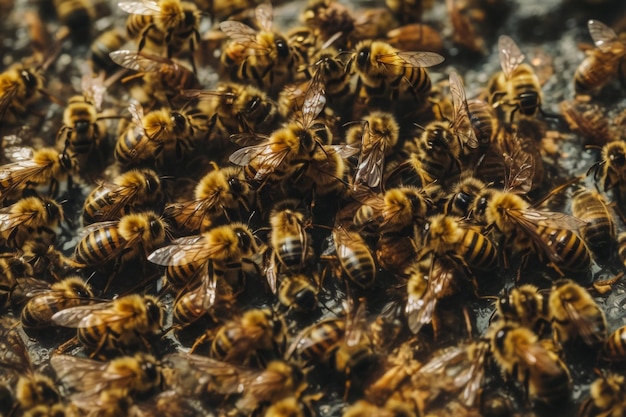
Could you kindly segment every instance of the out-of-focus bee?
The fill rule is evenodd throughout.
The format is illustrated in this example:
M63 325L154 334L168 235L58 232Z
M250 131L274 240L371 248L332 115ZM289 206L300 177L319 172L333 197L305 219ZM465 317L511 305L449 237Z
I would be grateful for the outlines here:
M416 417L417 415L411 405L397 400L391 400L385 403L383 407L380 407L364 399L361 399L347 407L342 415L344 417L362 417L373 416L373 415L381 417Z
M476 31L477 24L468 15L467 11L462 9L459 5L456 0L446 0L446 6L450 19L451 24L453 31L453 42L473 53L484 55L486 54L486 49L484 40Z
M175 230L184 234L195 233L201 233L208 230L217 220L223 217L230 219L233 215L238 216L240 208L247 211L251 194L250 186L244 178L242 170L236 167L220 168L214 165L214 169L201 178L195 188L193 200L169 204L165 209L164 216L171 220Z
M252 361L265 360L283 352L286 341L286 325L283 319L270 309L251 309L223 324L216 332L210 331L196 340L191 350L194 351L205 343L206 339L211 338L210 356L216 359L235 364L246 365Z
M581 236L585 241L587 245L599 259L609 259L616 239L616 230L612 215L602 198L597 192L591 191L583 188L576 191L572 197L572 214L586 223L580 229Z
M530 284L524 284L507 290L498 298L496 306L496 312L498 319L504 320L508 322L512 322L532 330L539 334L542 326L548 324L550 319L548 301L548 297L546 297L534 286Z
M619 201L626 201L626 142L619 140L610 142L603 146L600 161L589 170L594 172L594 180L601 183L602 188L605 192L614 189L615 198Z
M83 225L99 222L118 220L123 216L132 212L136 213L150 208L159 209L164 197L159 176L151 169L137 169L128 171L115 177L111 182L101 182L86 198L83 208Z
M348 65L353 66L364 90L360 93L367 103L372 99L392 100L401 94L408 93L420 102L425 99L431 88L431 81L427 72L424 68L433 66L443 62L444 58L439 54L431 52L403 52L382 41L365 40L359 43Z
M77 95L70 98L63 114L63 124L56 137L56 148L64 153L68 153L81 170L88 170L90 164L96 163L98 169L104 165L103 147L107 137L106 125L104 121L105 117L100 112L105 89L103 77L95 78L88 74L83 76L82 87L82 95Z
M195 74L184 66L171 59L143 52L124 50L117 50L109 54L111 60L122 67L139 72L136 75L131 77L141 76L145 87L148 86L149 90L155 93L164 94L166 98L171 99L184 90L197 88L200 86Z
M0 74L0 125L16 124L20 117L26 114L28 107L37 102L42 95L47 95L44 89L44 78L43 74L46 64L37 64L35 58L31 58L19 63L14 64Z
M301 273L291 276L286 276L282 277L278 290L278 299L281 304L290 310L294 310L300 312L310 312L316 309L318 304L318 297L319 287L315 274L307 274Z
M36 196L23 198L10 206L0 209L0 234L7 244L13 247L21 248L25 241L39 237L51 242L55 235L54 230L64 218L64 214L62 206L52 199L45 197L37 197Z
M584 138L585 144L603 146L617 139L617 135L612 131L607 116L606 118L607 109L596 103L590 103L580 100L566 100L558 104L561 112L570 129Z
M305 24L314 31L314 34L318 36L322 42L326 42L340 32L343 40L339 46L341 47L346 46L346 42L355 28L355 19L348 7L338 1L330 0L310 0L307 5L301 17Z
M434 3L432 0L386 0L385 4L402 24L417 23L422 21L422 15L424 11L433 7Z
M21 298L25 298L25 294L15 294L21 288L17 283L18 278L34 276L32 266L22 258L10 253L0 257L0 311L14 303L16 297L20 299L18 303L21 303Z
M89 285L83 281L80 277L70 277L52 284L37 280L29 280L26 297L32 297L27 303L22 310L20 320L23 328L26 332L50 328L53 325L52 316L57 312L64 309L90 303L93 298L93 294Z
M225 21L220 23L220 28L231 40L223 50L221 61L225 68L230 71L232 80L250 81L256 83L260 87L265 87L270 90L280 88L293 77L296 68L304 58L288 42L285 37L272 30L273 12L271 5L267 3L256 6L255 15L260 32L243 23L235 21Z
M32 372L29 374L20 376L15 389L15 398L24 416L36 416L40 415L47 416L62 416L65 414L56 414L64 410L60 403L61 397L57 387L51 378L37 372Z
M28 240L21 246L19 259L18 263L13 266L12 269L16 268L20 269L20 264L29 265L28 270L33 272L29 274L23 274L19 275L25 277L29 276L43 278L49 281L53 280L60 281L63 277L67 277L72 270L83 266L75 262L69 257L65 256L62 252L55 247L54 242L51 243L49 239L43 238L40 236Z
M414 395L421 415L428 415L428 411L432 404L444 403L453 398L457 399L467 407L474 407L478 405L480 392L485 373L485 361L490 344L481 341L444 348L439 350L412 375L413 386L416 391Z
M377 39L383 39L388 31L395 27L397 23L389 9L385 7L369 7L371 8L359 9L354 12L354 30L350 37L350 46L358 43L359 41Z
M578 416L582 417L603 416L616 416L623 415L626 411L626 392L624 388L626 383L624 376L616 373L607 373L609 374L603 375L591 383L589 396L581 405Z
M57 325L66 327L77 328L78 340L93 357L101 353L121 352L142 347L150 347L145 338L155 334L161 331L164 317L164 308L155 297L148 295L131 294L106 302L68 308L55 313L52 317L52 321Z
M580 338L586 345L595 347L604 342L607 336L607 325L604 313L585 288L568 279L562 279L554 282L549 298L550 319L558 341L564 343Z
M481 222L495 226L508 240L504 243L514 250L522 252L530 250L538 254L540 258L549 260L551 266L559 272L563 270L578 273L582 271L587 271L591 264L591 258L589 250L584 242L575 231L579 229L581 222L574 217L561 213L537 210L531 207L529 203L519 195L509 191L488 190L474 201L473 216Z
M240 366L206 357L193 354L175 353L167 356L164 360L172 364L172 368L180 371L179 379L183 380L183 387L190 385L188 389L194 394L198 387L206 388L212 392L222 395L243 395L235 403L236 409L244 413L249 414L263 405L275 403L282 399L294 396L298 399L306 387L304 380L305 375L300 368L281 360L270 361L265 368L261 370ZM186 381L195 381L192 385Z
M123 262L138 259L143 259L158 246L165 242L168 227L164 221L153 212L130 213L115 221L94 223L86 229L87 233L76 246L74 256L76 261L86 266L96 266L106 264L114 260Z
M451 191L446 198L446 201L444 207L444 213L448 215L460 217L467 217L470 213L474 200L487 186L484 182L470 175L461 178L461 180L453 186Z
M443 39L440 31L426 24L420 23L414 23L401 26L393 29L386 33L386 41L392 46L400 50L420 50L434 52L443 52Z
M498 47L502 71L493 75L488 84L489 103L495 107L507 106L513 108L510 114L511 121L516 111L525 116L534 116L541 111L543 96L539 79L530 65L522 63L525 57L513 39L505 35L501 35L498 42Z
M363 202L363 204L356 212L353 219L354 225L361 231L372 234L401 232L415 223L422 223L426 218L428 212L432 205L432 202L422 189L411 186L406 186L388 189L383 195L377 194L373 194Z
M132 117L132 121L126 128L117 140L114 155L117 161L124 165L139 165L151 162L156 163L157 167L162 168L172 161L182 161L191 154L195 142L202 133L206 133L210 128L210 121L208 116L202 113L199 109L189 108L180 111L164 108L152 111L144 115L142 107L132 102L128 109Z
M615 362L621 362L626 361L626 326L622 326L609 335L605 341L603 346L602 353L602 358L608 361Z
M376 276L377 267L370 249L362 237L356 232L348 229L349 225L345 222L336 224L333 229L332 234L337 259L342 270L350 281L362 288L369 288L374 284Z
M133 356L122 356L106 362L66 355L55 355L50 358L50 363L55 371L59 380L69 389L73 391L70 397L71 401L80 408L93 404L99 404L102 392L116 391L118 390L128 396L140 396L148 393L159 387L163 378L159 363L151 354L138 353Z
M385 158L392 154L395 146L398 142L399 130L399 126L392 114L380 111L374 111L364 118L362 125L354 126L348 130L346 139L349 144L361 143L361 150L354 178L353 187L356 188L364 184L371 188L376 188L381 186Z
M194 2L175 0L160 0L156 2L148 0L120 2L118 7L131 14L128 18L126 27L129 38L134 39L139 39L138 50L141 51L149 40L149 49L158 50L165 46L167 51L167 58L171 58L176 53L180 52L187 44L192 57L195 50L196 45L200 40L199 28L200 20L200 12ZM195 64L193 57L191 61L194 73L196 72Z
M623 80L626 75L626 73L623 69L626 55L626 42L620 39L614 31L603 23L597 20L590 19L587 24L589 32L596 47L597 48L587 52L587 55L577 68L574 77L574 83L575 89L578 94L583 94L592 92L599 89L618 76Z
M473 269L489 270L497 265L498 255L496 246L481 232L481 228L469 223L464 223L450 216L439 214L429 218L425 224L422 243L425 251L433 253L437 256L448 256L461 264Z
M75 164L71 156L64 152L60 153L52 148L43 148L32 152L32 158L3 165L0 169L0 201L13 200L19 199L23 191L28 188L33 189L38 192L55 197L63 193L68 187L68 181Z
M108 75L119 68L111 58L109 54L122 48L127 41L125 33L118 27L114 27L103 32L92 41L89 51L90 62L92 67L92 71L96 73L103 69Z
M71 36L74 41L84 42L91 38L90 33L93 19L95 18L95 11L91 2L87 0L53 0L53 2L59 22L64 26L68 28Z
M232 83L220 83L215 91L192 90L183 92L189 98L208 99L208 107L204 113L217 115L217 120L225 131L229 133L246 132L269 133L275 126L279 118L277 103L268 97L265 92L252 85ZM202 106L201 102L198 106Z
M569 371L566 365L559 356L550 340L541 340L529 329L505 322L495 322L488 331L488 335L491 345L491 352L500 368L509 376L514 378L518 381L526 384L525 389L529 398L552 405L560 404L569 399L571 390L571 381Z

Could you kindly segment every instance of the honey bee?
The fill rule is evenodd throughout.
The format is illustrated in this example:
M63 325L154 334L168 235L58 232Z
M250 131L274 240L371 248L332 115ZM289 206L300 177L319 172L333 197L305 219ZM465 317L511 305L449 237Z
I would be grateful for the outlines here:
M204 132L209 130L209 117L197 109L191 108L179 111L165 108L152 111L144 115L143 110L137 103L131 103L129 110L132 117L132 121L118 138L114 153L115 159L123 165L137 165L150 162L155 162L158 168L162 168L166 165L166 161L181 160L190 155L194 146L194 140Z
M603 146L601 154L601 161L590 168L589 172L594 171L594 180L600 183L604 192L615 188L615 197L620 201L626 200L626 144L621 140L610 142Z
M488 337L491 344L491 351L497 363L506 375L515 379L525 384L524 388L530 398L548 404L559 404L569 399L571 391L571 381L568 368L556 352L554 347L548 339L539 341L537 336L529 329L505 322L497 322L489 328Z
M495 74L488 83L489 102L493 107L509 106L514 108L509 115L511 121L516 111L525 116L535 116L541 109L543 98L540 81L530 65L522 63L525 57L513 39L505 35L501 35L498 42L498 47L502 71Z
M416 23L422 21L422 15L425 10L433 7L434 2L431 0L385 0L385 4L402 24Z
M567 100L558 104L561 112L570 129L584 138L586 144L601 146L618 139L609 124L609 120L606 116L606 109L601 105L580 100Z
M213 273L223 274L227 269L234 270L240 270L244 262L253 263L253 257L258 251L258 246L252 233L247 226L241 223L233 223L216 227L199 235L184 237L174 240L171 244L158 249L147 257L150 262L169 267L166 273L166 279L176 287L180 288L192 279L201 266L208 262L210 267L209 279Z
M469 216L474 200L487 186L484 182L472 176L468 175L463 177L458 183L454 185L451 191L448 195L444 207L444 213L452 216L465 217Z
M192 56L196 46L200 39L199 29L200 19L200 13L194 2L175 0L160 0L156 2L148 0L123 2L118 4L123 11L130 13L126 27L129 38L134 39L139 39L138 50L142 51L147 41L150 41L150 49L158 49L165 46L167 51L167 58L171 58L173 54L182 50L186 43ZM195 61L191 59L193 71L196 74Z
M92 71L96 73L102 70L109 74L117 69L117 65L111 58L109 54L122 48L127 41L125 33L118 27L114 27L103 32L92 41L89 51L90 61L92 67Z
M295 68L299 65L303 58L284 36L272 30L273 16L273 10L270 4L261 4L255 8L255 16L260 32L243 23L235 21L225 21L220 23L220 28L231 40L223 50L221 61L224 67L231 70L231 78L236 81L248 81L253 82L260 87L267 87L270 91L275 90L291 80L294 74Z
M99 222L118 220L123 216L132 212L139 212L145 209L158 208L164 199L159 176L152 169L137 169L128 171L115 177L111 182L101 182L86 198L83 208L83 225Z
M609 335L605 341L602 350L602 358L608 361L615 362L621 362L626 360L626 327L622 326Z
M603 416L618 416L624 414L626 406L626 393L624 389L625 380L624 376L616 373L610 373L601 376L591 383L589 397L582 403L578 414L580 417Z
M530 284L524 284L505 291L497 300L496 309L498 318L508 322L512 322L534 331L538 334L540 334L541 327L548 323L550 319L548 300L536 287Z
M155 297L148 295L131 294L109 301L69 308L59 311L52 316L52 321L59 326L77 328L78 340L93 357L102 353L115 352L125 352L138 347L140 343L149 348L146 338L161 331L164 317L164 307Z
M355 18L348 8L340 2L332 0L310 0L302 14L301 19L307 27L311 28L316 36L319 37L322 42L326 42L338 33L342 33L340 37L343 41L340 46L343 46L349 38L355 27Z
M36 65L33 61L37 60L32 58L23 62L14 64L0 74L0 123L4 125L17 123L19 117L25 115L29 106L37 102L42 95L46 95L44 88L44 77L43 73L45 69L44 65Z
M557 340L563 343L580 339L588 346L595 347L604 342L607 336L607 323L603 312L590 294L583 287L568 279L560 279L554 283L549 298L549 305L550 317Z
M95 11L92 3L86 0L53 0L53 4L55 8L58 19L61 24L69 29L70 34L74 41L84 42L90 38L90 29L92 25L92 21L95 17Z
M219 360L234 364L246 365L253 360L275 355L283 351L286 340L286 325L283 319L269 309L251 309L223 324L214 334L210 332L200 337L194 344L190 350L194 351L205 342L206 338L212 337L210 352L210 356Z
M340 52L331 46L323 47L311 59L314 64L315 72L313 76L321 79L323 83L326 95L331 103L343 103L343 100L351 95L351 89L350 82L352 74L351 70L346 67L346 62L340 58ZM334 2L331 4L340 4Z
M20 319L23 329L27 332L50 328L52 325L52 316L57 312L67 308L90 303L93 298L93 293L90 286L79 277L70 277L50 285L43 281L37 281L37 285L30 285L26 294L27 297L31 297L22 310ZM29 280L29 285L34 281Z
M387 32L386 37L387 42L392 46L400 50L422 50L426 51L439 52L443 51L443 40L441 32L429 25L422 23L411 23L395 28Z
M40 373L34 372L29 375L20 376L15 388L15 396L20 409L23 410L25 416L29 415L36 416L39 411L44 411L44 415L57 415L55 414L47 414L47 412L56 410L58 411L61 399L60 393L52 379Z
M346 320L343 318L331 318L320 321L309 326L300 331L289 345L285 354L286 358L292 358L294 355L306 365L317 363L324 363L328 361L344 336L346 329Z
M241 132L251 132L268 133L274 128L279 118L277 103L268 97L265 92L252 85L233 83L220 83L215 91L209 91L197 90L185 91L185 96L189 98L209 99L209 108L204 111L208 114L216 114L217 120L223 129L230 133Z
M454 0L446 0L446 7L450 18L450 22L453 30L453 34L452 38L454 43L471 52L481 55L486 55L486 51L484 39L477 33L478 22L474 22L469 11L467 10L467 6L461 6Z
M247 211L250 203L249 198L252 192L248 183L243 177L243 173L241 169L234 167L219 168L215 164L214 169L201 178L195 188L193 200L169 204L165 209L164 216L170 219L176 230L187 233L201 233L208 230L217 219L223 217L230 218L232 214L237 214L239 209L243 209Z
M55 236L54 228L56 228L64 217L64 212L62 206L52 199L45 197L37 197L36 196L23 198L10 206L0 209L0 235L9 246L21 248L25 241L40 236L52 240Z
M487 224L493 224L507 239L509 245L515 250L523 252L529 250L550 261L550 266L559 272L563 270L577 273L588 270L591 264L591 259L589 250L584 242L575 231L579 229L581 222L574 217L561 213L537 210L531 207L529 203L520 196L509 191L503 191L489 190L487 198L480 197L475 200L473 212L477 219L484 218Z
M283 277L278 288L278 299L281 304L291 310L302 312L310 312L316 309L318 304L318 294L319 290L316 282L317 277L302 273L297 275Z
M611 250L616 240L616 230L612 215L607 206L600 195L596 192L581 188L574 193L572 200L572 214L586 223L580 229L581 236L585 241L587 245L599 259L609 259L611 256Z
M62 383L74 392L69 396L71 400L78 408L83 408L89 404L99 404L102 392L118 391L130 396L139 396L153 391L160 386L163 378L160 365L152 355L143 353L138 353L133 356L121 356L106 362L66 355L55 355L50 358L50 363Z
M55 197L66 191L71 172L75 166L75 160L65 152L61 153L52 148L43 148L33 151L31 158L3 165L0 169L0 201L13 200L19 198L24 190L29 188L50 196Z
M476 99L467 100L467 109L469 113L469 119L480 149L488 148L490 144L494 141L500 128L499 124L499 120L492 106L488 103L484 101Z
M574 77L574 83L575 89L578 94L584 94L598 90L620 74L620 68L624 66L624 58L626 55L626 43L620 39L614 31L603 23L597 20L590 19L587 24L589 32L596 47L597 48L587 52L587 55L577 68ZM621 74L625 74L622 70Z
M384 171L384 165L385 157L389 157L398 141L399 131L399 126L392 114L375 110L363 119L363 125L350 128L347 133L347 143L361 143L361 150L355 174L353 185L355 189L361 185L364 184L371 188L375 188L380 187Z
M348 229L347 224L337 223L333 229L332 236L335 248L337 259L342 270L350 281L361 288L369 288L374 284L376 276L377 267L370 249L362 237L357 233Z
M176 94L188 89L194 89L200 86L195 74L184 66L171 59L147 53L127 50L118 50L109 53L110 59L121 67L139 72L134 76L141 76L144 84L151 86L150 90L157 92L165 92L166 97L173 98Z
M417 99L425 99L431 87L431 81L427 72L424 68L433 66L443 62L444 58L439 54L431 52L407 52L399 51L387 43L380 41L365 40L356 45L356 49L348 64L354 68L364 89L360 94L366 96L366 103L373 99L393 100L403 93L408 93Z
M480 227L467 223L463 223L450 216L439 214L429 218L424 228L423 245L426 251L431 251L437 256L448 256L461 264L473 269L489 270L497 265L498 255L495 245L480 231Z

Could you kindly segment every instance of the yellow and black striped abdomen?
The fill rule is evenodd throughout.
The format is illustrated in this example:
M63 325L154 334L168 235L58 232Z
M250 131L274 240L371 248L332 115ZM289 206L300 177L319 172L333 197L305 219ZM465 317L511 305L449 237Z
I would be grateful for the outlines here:
M76 247L75 253L75 257L77 261L86 265L99 265L107 262L111 260L116 256L120 249L126 242L120 235L116 226L105 226L90 233L82 239Z
M576 272L585 271L589 269L591 265L591 259L589 250L583 240L574 232L568 229L560 229L543 226L538 226L537 232L545 244L548 251L547 255L554 265L560 269Z
M473 268L484 269L489 269L495 267L497 263L497 250L493 243L481 233L471 229L467 229L460 244L460 250L458 254L462 257L469 266Z

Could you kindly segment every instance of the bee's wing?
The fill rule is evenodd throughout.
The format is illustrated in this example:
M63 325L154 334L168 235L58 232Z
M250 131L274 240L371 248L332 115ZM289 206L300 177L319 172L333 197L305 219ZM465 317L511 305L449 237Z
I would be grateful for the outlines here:
M95 304L72 307L56 312L52 317L52 321L59 326L74 328L85 328L94 327L126 319L134 312L125 313L113 310L114 301Z
M507 80L510 79L513 72L523 61L525 57L513 39L506 35L500 35L498 42L499 58L501 66Z
M377 57L377 60L385 64L410 67L420 67L425 68L434 66L441 63L446 59L438 53L430 52L423 52L413 51L401 52L403 51L390 54L382 54Z
M183 265L199 261L207 260L210 257L205 252L205 237L202 235L191 236L179 238L175 240L169 245L157 249L150 254L147 259L151 262L162 266L177 265Z
M131 14L144 15L157 16L161 14L162 10L159 5L157 1L147 0L139 0L141 1L119 2L118 6L124 11Z
M269 32L272 30L273 20L273 9L271 3L262 3L256 7L255 12L255 16L260 28L265 31Z
M470 121L469 112L465 90L462 81L456 72L452 72L449 76L450 84L450 90L452 98L454 116L453 114L452 127L453 131L462 138L461 142L471 148L474 149L478 147L478 140Z
M598 49L605 53L614 53L616 52L615 48L618 48L618 52L623 52L623 44L620 42L616 33L608 26L598 20L590 19L588 22L588 29L594 43ZM622 48L619 49L620 44Z

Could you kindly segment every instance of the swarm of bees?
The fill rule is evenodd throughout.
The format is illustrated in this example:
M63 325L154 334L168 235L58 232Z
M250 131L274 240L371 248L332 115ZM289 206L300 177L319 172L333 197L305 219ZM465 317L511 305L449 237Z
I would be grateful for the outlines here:
M24 30L4 35L30 37L13 51L1 50L0 103L0 416L396 416L626 416L626 329L622 313L606 307L610 300L622 308L626 259L626 18L610 12L619 1L589 1L601 11L590 20L568 11L578 27L551 28L590 42L564 65L505 24L515 2L393 0L375 7L324 0L296 1L298 9L258 1L133 0L112 4L82 0L54 0L48 5L57 18L47 26L28 11ZM20 6L9 4L9 24L20 28Z

